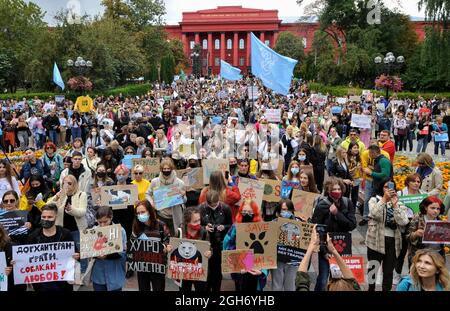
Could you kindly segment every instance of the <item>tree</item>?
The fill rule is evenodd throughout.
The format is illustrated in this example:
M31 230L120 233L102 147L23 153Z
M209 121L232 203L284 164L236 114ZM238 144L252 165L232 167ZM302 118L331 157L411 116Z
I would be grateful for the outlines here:
M302 39L290 32L281 32L278 37L276 45L274 48L275 51L282 55L289 57L298 61L298 62L294 70L294 75L297 76L300 74L300 70L301 64L304 59L304 48L303 44Z
M129 7L130 17L138 29L141 29L149 25L161 25L163 16L166 12L164 2L161 0L129 0Z

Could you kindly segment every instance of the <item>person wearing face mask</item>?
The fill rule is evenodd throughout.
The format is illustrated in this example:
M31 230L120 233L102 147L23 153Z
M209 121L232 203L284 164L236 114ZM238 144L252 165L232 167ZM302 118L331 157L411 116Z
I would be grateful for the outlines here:
M105 145L105 143L99 133L98 129L94 127L94 128L91 129L87 139L86 138L85 148L90 147L97 148L103 145Z
M195 206L199 205L199 198L201 193L200 189L189 188L186 192L187 201L186 203L186 207ZM196 155L190 155L188 159L188 163L187 170L197 169L201 166L200 165L199 161ZM181 178L179 179L183 179L186 173L185 172L182 176L178 176Z
M238 173L238 168L237 159L234 157L230 157L229 160L230 176L236 176Z
M69 230L57 225L59 211L55 203L47 203L42 209L41 219L40 224L41 228L35 230L28 238L27 244L53 243L58 242L75 242ZM53 282L33 283L32 286L34 291L38 292L69 291L73 291L73 286L66 281L51 281ZM73 256L74 260L79 260L80 256L79 251L76 250Z
M236 216L235 222L230 229L224 238L223 247L224 250L236 250L236 233L237 235L236 223L252 223L261 222L262 220L260 213L260 209L254 201L250 200L244 200L241 205ZM242 270L240 274L235 273L230 274L235 282L236 291L254 292L263 290L267 282L268 270L264 269L262 270L252 269L250 270Z
M288 168L287 175L283 177L282 181L285 182L289 182L289 185L285 187L282 187L280 195L282 199L288 199L291 197L293 188L300 189L300 166L298 162L296 161L292 161L289 166Z
M267 179L272 180L279 180L279 178L275 175L275 171L272 168L272 167L271 163L263 160L263 162L261 162L261 168L257 175L256 176L258 180L263 180ZM276 202L268 202L264 199L262 202L261 208L263 216L264 221L270 221L274 219L275 217L275 212L280 203Z
M223 247L223 241L232 224L232 214L229 206L220 201L220 193L214 190L209 190L206 195L206 202L199 205L199 207L201 214L201 224L208 232L212 250L212 256L209 260L208 265L208 275L206 289L208 291L218 292L221 288L222 277L221 268L221 255Z
M438 196L442 190L443 184L443 179L441 170L436 166L432 158L429 154L425 153L420 153L417 157L416 161L418 165L416 171L420 176L422 183L420 189L426 193L431 196Z
M147 200L136 202L135 214L131 238L140 240L157 239L163 244L164 252L167 253L171 251L171 246L169 245L170 235L169 229L165 223L157 218L156 211L152 204ZM137 275L139 291L165 291L165 275L151 272L137 272Z
M96 169L95 172L94 179L92 187L92 199L95 205L99 206L101 202L100 194L101 188L101 187L108 186L112 186L115 182L107 175L106 171L106 167L102 164L98 164Z
M172 207L166 208L158 211L159 219L166 223L169 228L172 236L182 222L182 211L187 200L186 197L186 188L184 182L179 178L177 176L175 169L175 165L172 159L166 158L161 161L160 166L160 173L159 177L152 179L151 183L146 193L146 199L150 201L154 206L154 190L160 187L171 187L177 190L183 199L183 204L176 205Z
M317 224L326 225L326 232L350 232L355 229L356 225L355 210L350 198L343 197L343 193L347 190L341 178L330 177L325 181L324 188L324 194L317 199L314 203L314 210L311 222ZM319 274L316 282L315 291L325 291L330 270L328 259L329 255L326 247L322 247L319 253Z
M21 196L20 203L20 210L25 210L29 212L29 216L33 229L39 226L41 210L45 203L52 195L52 193L48 187L42 176L32 175L30 179L30 188L25 194Z

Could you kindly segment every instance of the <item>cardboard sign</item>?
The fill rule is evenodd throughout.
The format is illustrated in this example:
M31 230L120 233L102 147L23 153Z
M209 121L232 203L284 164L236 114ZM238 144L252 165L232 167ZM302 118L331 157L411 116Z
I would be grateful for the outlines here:
M253 269L254 265L254 255L253 250L223 250L222 253L222 273L239 273L243 270L249 271Z
M150 181L154 178L158 177L160 173L160 160L157 158L146 159L140 158L142 159L132 159L133 171L134 173L134 167L137 165L142 165L144 169L144 171L143 178Z
M436 220L438 221L428 221L425 225L424 234L422 239L422 243L431 244L442 244L450 242L450 222L442 221Z
M192 155L196 155L197 153L197 149L195 144L194 143L190 143L188 144L181 144L178 149L178 152L180 156L186 159L187 159Z
M370 115L366 115L352 114L351 121L351 127L361 128L365 128L370 129L371 127L371 122L372 118Z
M141 159L141 155L124 155L124 156L122 160L122 164L124 164L128 169L132 170L133 166L133 159Z
M252 200L257 203L258 206L261 206L264 194L265 185L264 182L259 181L247 178L244 178L240 177L238 186L241 196L241 201L239 202L242 202L246 200Z
M6 266L7 268L5 252L0 252L0 292L3 291L7 291L8 287L8 276L6 276L5 271Z
M306 252L306 250L310 242L313 225L290 219L278 218L277 222L279 226L278 231L277 260L281 262L299 264L303 258Z
M306 220L312 217L313 210L314 206L314 202L316 198L320 196L320 194L308 192L300 190L295 189L293 192L292 197L292 201L294 205L295 211L295 215L305 220Z
M376 108L379 112L380 111L384 112L386 110L385 105L384 103L378 103L377 105L376 103Z
M267 202L278 202L282 199L280 198L281 188L281 181L277 180L263 179L259 180L265 184L264 189L264 191L263 200Z
M80 259L96 257L107 255L115 253L123 252L122 229L121 224L115 224L110 226L102 227L95 227L90 229L86 229L80 232Z
M170 238L170 244L174 249L169 253L168 258L169 258L168 269L166 276L171 279L178 280L205 281L207 280L208 268L208 258L204 256L206 252L210 250L210 243L206 241L186 239Z
M55 103L60 104L64 102L65 98L65 96L63 95L55 95Z
M61 242L38 244L13 246L13 259L15 263L13 267L15 284L24 284L39 283L57 281L74 281L75 271L75 259L72 257L75 252L75 244L72 242Z
M300 186L300 182L294 181L283 180L282 182L281 191L281 198L284 199L289 199L291 195L293 189L298 189Z
M337 103L342 105L343 104L347 103L347 98L343 97L339 97L335 99L337 100L336 101Z
M209 160L204 160L202 161L203 171L203 181L205 185L210 183L209 182L210 176L213 171L229 171L229 160L227 159L207 159Z
M153 197L155 204L156 209L160 210L185 203L183 197L180 193L181 189L179 187L171 185L173 186L163 186L158 188L153 191Z
M127 251L127 271L148 272L162 274L166 274L166 255L163 250L163 245L160 238L151 238L146 239L135 239L133 238L128 241L130 246Z
M413 213L419 213L419 206L422 201L429 196L426 194L421 194L417 195L399 196L399 201L401 202L407 207L413 211Z
M277 243L277 230L278 224L275 222L258 222L254 223L236 223L236 233L236 249L252 249L254 253L254 269L275 269L277 266L276 247Z
M266 109L265 116L268 122L276 123L280 123L281 121L281 109Z
M352 236L350 232L339 233L335 232L331 232L329 233L328 233L337 252L342 256L352 256Z
M353 96L355 95L351 96L350 95L349 100L351 102L355 102L357 103L361 102L361 97L359 96Z
M365 276L364 257L360 256L352 256L350 257L344 257L342 258L344 262L345 262L347 266L352 272L358 284L364 284L365 280ZM330 270L334 271L339 270L340 270L334 257L333 257L329 259L330 266Z
M100 195L101 205L106 206L111 206L113 210L118 209L126 209L130 205L134 205L138 200L138 189L137 185L132 184L130 185L126 185L106 186L100 187Z
M326 95L312 94L311 97L311 102L313 105L317 105L322 106L326 104L327 102L328 97Z
M28 233L28 229L24 225L27 220L28 211L16 210L12 211L0 210L0 223L6 231L10 236L14 236L23 235Z
M198 167L196 168L187 169L181 170L177 170L177 177L183 180L184 183L187 189L187 191L191 191L197 189L201 189L204 187L203 174L203 167Z

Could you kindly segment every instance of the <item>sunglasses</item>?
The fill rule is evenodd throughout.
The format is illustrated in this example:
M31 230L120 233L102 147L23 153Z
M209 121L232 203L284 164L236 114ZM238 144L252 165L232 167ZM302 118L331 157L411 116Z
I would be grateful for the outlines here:
M243 216L247 215L252 216L255 214L248 212L241 212L241 215Z
M7 204L11 204L16 202L16 200L14 199L10 199L12 200L3 200L3 203Z
M144 173L142 172L135 172L135 175L142 175Z

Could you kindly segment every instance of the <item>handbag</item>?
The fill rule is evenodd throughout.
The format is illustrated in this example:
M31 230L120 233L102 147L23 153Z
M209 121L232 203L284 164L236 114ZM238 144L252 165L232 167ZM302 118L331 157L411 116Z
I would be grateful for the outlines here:
M434 141L437 142L448 142L449 140L448 133L444 133L440 134L435 134L434 137Z

